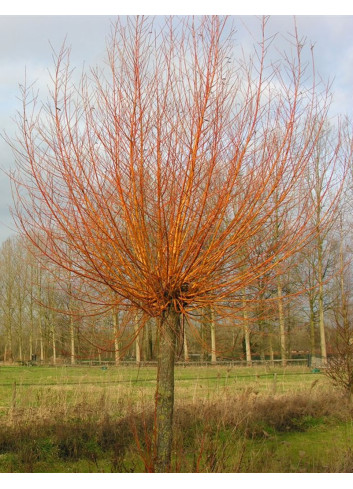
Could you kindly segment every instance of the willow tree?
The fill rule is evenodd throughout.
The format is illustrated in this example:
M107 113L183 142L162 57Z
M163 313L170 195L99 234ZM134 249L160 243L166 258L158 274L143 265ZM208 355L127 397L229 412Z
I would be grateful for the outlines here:
M92 302L109 307L139 309L144 316L157 318L159 347L157 373L155 431L155 471L169 471L171 461L175 347L181 331L180 317L212 307L219 313L223 307L242 307L241 293L247 285L294 252L310 238L305 224L309 220L308 201L297 193L326 116L326 90L319 91L314 80L310 85L301 63L302 44L295 31L287 52L271 63L266 61L271 40L265 37L266 18L261 25L261 39L250 55L236 52L232 23L220 17L186 18L151 19L146 18L118 19L108 41L106 67L89 69L77 80L69 62L70 50L64 46L56 56L49 98L43 103L30 86L23 86L23 110L19 115L19 138L12 142L18 166L13 176L16 218L20 229L44 255L88 284ZM281 220L281 204L292 202L292 215L276 245L270 244L258 261L248 260L258 233L271 235L270 218L275 212Z

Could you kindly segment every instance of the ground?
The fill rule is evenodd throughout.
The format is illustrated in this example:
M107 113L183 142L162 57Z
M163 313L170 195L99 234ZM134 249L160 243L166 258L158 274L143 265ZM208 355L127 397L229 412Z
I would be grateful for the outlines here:
M341 472L353 470L353 442L352 407L339 391L335 390L322 372L303 367L261 367L243 368L228 366L186 367L176 367L174 443L172 470L176 472ZM117 367L20 367L0 366L0 472L141 472L153 470L152 452L153 448L153 407L156 372L154 367L137 367L133 365Z

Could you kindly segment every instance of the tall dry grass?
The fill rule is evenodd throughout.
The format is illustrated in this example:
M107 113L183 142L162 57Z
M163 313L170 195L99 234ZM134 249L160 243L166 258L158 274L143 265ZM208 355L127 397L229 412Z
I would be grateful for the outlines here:
M0 417L0 470L28 472L47 470L52 466L86 460L91 471L139 472L144 471L153 471L153 398L148 391L127 386L101 387L82 385L73 389L69 386L29 389L20 396L19 389L13 392L12 403L6 414ZM251 386L236 392L227 386L210 392L201 399L194 395L183 400L179 396L175 406L173 461L172 470L176 472L249 472L270 471L274 468L290 471L291 466L284 460L276 465L271 459L275 449L272 443L282 433L304 433L318 420L334 420L338 423L347 423L352 420L353 406L337 392L324 385L314 382L308 389L278 393L273 389L264 393ZM341 457L326 470L332 471L343 471L353 467L353 453L349 445ZM319 460L313 471L321 471ZM6 459L1 466L1 455ZM87 466L77 465L87 471Z

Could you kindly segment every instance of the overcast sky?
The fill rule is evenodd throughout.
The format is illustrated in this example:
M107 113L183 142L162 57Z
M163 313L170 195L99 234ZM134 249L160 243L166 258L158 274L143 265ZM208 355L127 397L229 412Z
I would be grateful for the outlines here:
M14 124L12 118L19 107L19 85L24 79L25 66L30 79L42 82L47 79L47 68L51 66L51 48L49 42L57 49L66 37L72 48L72 64L81 67L83 62L87 64L94 64L104 56L106 35L109 33L110 23L116 16L98 15L77 15L71 16L49 15L0 15L0 132L6 131L10 136L14 131ZM335 95L331 112L353 115L352 99L353 89L353 15L300 15L296 18L300 34L307 38L308 44L315 43L315 56L317 68L323 78L333 80L332 90ZM9 180L5 174L0 173L0 243L14 232L9 213L9 207L12 201ZM276 16L270 19L270 31L285 35L293 26L293 16ZM235 19L239 30L238 36L239 42L250 43L243 26L244 21L256 34L254 18L241 16ZM0 139L0 167L4 169L11 167L13 158L11 152L2 139ZM206 9L191 13L209 13ZM179 13L164 10L159 13ZM46 13L45 9L37 13ZM266 13L259 9L259 14ZM25 8L21 12L28 13ZM149 13L157 13L151 9ZM131 13L138 13L132 9Z

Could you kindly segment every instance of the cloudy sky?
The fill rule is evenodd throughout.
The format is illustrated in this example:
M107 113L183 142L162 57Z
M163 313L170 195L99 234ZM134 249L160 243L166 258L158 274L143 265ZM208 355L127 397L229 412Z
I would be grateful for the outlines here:
M14 11L10 4L10 10L0 13L0 133L6 131L10 136L14 134L15 128L12 119L19 107L19 85L24 79L25 68L30 80L38 80L38 84L44 84L48 76L47 68L52 66L52 53L50 45L58 49L65 38L72 47L72 64L80 68L83 64L95 64L104 57L106 36L109 32L110 24L116 17L112 15L80 15L79 11L72 15L55 15L60 10L49 15L27 15L49 13L45 8L29 11L24 8ZM353 92L353 15L334 15L331 10L329 15L297 15L296 20L300 35L307 39L308 45L315 42L315 56L317 69L324 79L331 79L334 98L331 113L353 114L352 96ZM12 201L9 181L7 176L0 172L0 243L14 232L9 210ZM270 31L285 36L293 27L293 17L289 15L277 15L276 10L270 9L265 12L261 9L255 12L261 14L271 12L276 14L270 20ZM239 44L251 42L244 24L256 35L257 24L254 16L240 15L235 18L238 31L237 37ZM10 169L13 160L11 152L4 141L0 138L0 169ZM154 14L158 13L177 14L181 13L151 7L147 12L142 9L140 12ZM200 8L196 11L191 12L184 8L185 13L229 13L230 9L210 12L207 8ZM290 13L305 13L305 9L294 10ZM103 13L115 12L116 8L110 8ZM139 13L136 9L131 9L129 13ZM72 13L68 7L65 13ZM84 13L99 13L89 11ZM33 5L32 2L24 5Z

